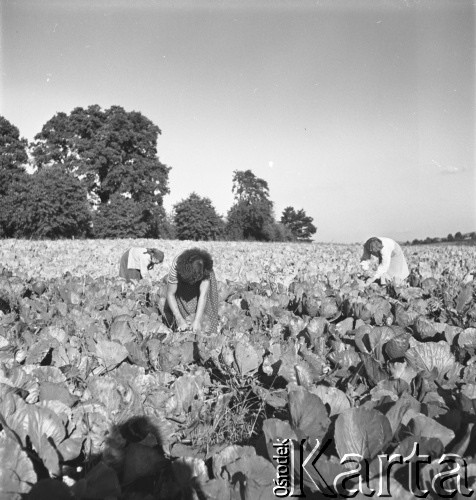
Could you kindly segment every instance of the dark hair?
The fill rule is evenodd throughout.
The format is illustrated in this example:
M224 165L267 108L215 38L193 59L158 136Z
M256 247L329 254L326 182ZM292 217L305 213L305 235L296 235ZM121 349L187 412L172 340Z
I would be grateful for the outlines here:
M160 250L156 248L148 248L147 251L151 258L151 260L147 266L148 271L149 270L153 269L155 264L158 262L158 263L162 263L164 259L164 253ZM155 260L156 262L152 261Z
M151 257L152 258L156 260L160 263L163 262L164 258L164 253L160 250L156 248L149 248L148 247L147 252Z
M208 278L213 270L213 260L211 256L207 251L197 248L194 248L183 251L178 257L176 267L179 278L189 284L193 284Z
M381 251L383 247L383 243L382 242L379 238L375 237L372 237L366 241L364 245L365 250L372 255L378 256L379 260L379 263L381 263Z

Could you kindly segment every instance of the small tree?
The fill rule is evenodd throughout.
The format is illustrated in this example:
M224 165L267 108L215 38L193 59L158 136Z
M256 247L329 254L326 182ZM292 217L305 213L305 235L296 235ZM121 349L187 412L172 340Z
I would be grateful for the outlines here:
M285 242L290 241L294 241L295 238L292 232L288 227L281 223L277 222L273 222L265 226L263 231L265 236L268 241Z
M461 232L459 232L459 231L455 233L454 237L455 241L459 241L463 240L463 236Z
M205 197L199 197L196 193L192 193L189 197L176 204L174 207L175 212L174 221L176 229L177 238L181 240L192 240L196 241L203 240L216 240L221 236L223 229L223 222L221 218L217 213L210 199Z
M301 241L310 241L312 235L316 233L317 229L312 222L313 222L313 217L307 216L304 210L297 211L292 207L286 207L282 213L281 222L290 229L296 240Z
M265 228L274 222L273 211L273 204L269 197L269 189L266 181L255 176L249 169L245 171L234 171L233 180L233 186L232 190L235 194L235 203L230 209L227 215L227 222L226 231L228 239L270 240Z
M447 239L448 242L450 242L454 241L454 238L452 234L450 234L452 233L448 234Z
M242 200L232 206L228 212L226 231L229 236L234 235L236 237L231 239L241 239L261 241L269 241L269 236L266 229L269 225L275 223L267 202L262 200L258 200L251 203Z
M17 183L17 192L11 198L14 209L14 218L15 236L53 239L62 238L81 237L89 234L91 216L86 194L79 181L72 175L64 171L61 167L55 166L28 176L21 182Z

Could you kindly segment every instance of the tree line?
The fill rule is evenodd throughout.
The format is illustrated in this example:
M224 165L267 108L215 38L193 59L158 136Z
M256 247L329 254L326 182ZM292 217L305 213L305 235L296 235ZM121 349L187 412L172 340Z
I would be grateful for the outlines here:
M225 217L218 214L211 200L194 192L173 206L173 213L167 214L163 205L164 196L171 192L168 183L171 167L160 162L157 152L157 139L162 130L138 111L128 112L118 105L103 110L98 104L85 108L77 107L69 114L61 112L52 117L30 143L21 137L18 128L0 115L0 238L149 238L207 240L309 241L316 232L312 217L307 216L304 210L288 207L283 211L280 220L276 220L267 182L259 178L250 170L233 172L232 187L234 202Z
M410 245L420 245L424 244L445 243L461 242L465 242L469 243L472 242L476 242L476 232L462 233L459 231L454 234L451 233L446 236L448 237L427 237L424 239L415 239L411 242L409 241L405 244Z

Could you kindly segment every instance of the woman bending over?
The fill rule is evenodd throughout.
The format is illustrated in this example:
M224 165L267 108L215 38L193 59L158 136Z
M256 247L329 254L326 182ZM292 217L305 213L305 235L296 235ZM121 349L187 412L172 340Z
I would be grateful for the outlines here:
M382 237L372 237L365 242L363 254L361 258L361 265L364 270L368 270L369 266L369 262L373 256L377 257L379 264L375 274L367 280L367 284L380 280L380 284L384 284L388 281L392 281L400 285L409 275L409 269L403 252L399 244L390 238Z
M194 332L205 331L216 333L218 326L218 297L217 284L213 267L213 261L211 256L207 251L197 248L193 248L184 251L174 259L167 279L167 299L165 309L165 318L170 327L183 331L189 329Z
M125 252L122 256L120 262L119 276L126 279L127 283L134 279L135 280L146 279L151 277L149 272L153 269L155 265L162 263L164 258L164 254L161 250L154 248L132 247Z

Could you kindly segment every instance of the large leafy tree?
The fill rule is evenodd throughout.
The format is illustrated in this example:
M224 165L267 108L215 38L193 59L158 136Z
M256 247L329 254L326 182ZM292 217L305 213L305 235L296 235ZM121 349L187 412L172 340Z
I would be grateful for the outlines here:
M28 163L27 148L27 141L20 137L19 130L4 117L0 115L0 236L13 236L14 231L13 216L13 212L14 198L17 191L21 190L21 187L26 181L27 176L24 165Z
M195 193L191 193L189 197L181 201L174 206L175 213L174 220L177 238L181 240L215 240L219 238L223 230L223 222L221 218L217 213L210 199L205 197L201 197Z
M91 217L90 210L85 190L78 179L57 166L35 172L27 177L17 184L17 191L11 198L13 213L12 221L14 226L15 236L20 237L56 239L61 238L81 237L89 234Z
M41 132L35 136L36 141L32 153L38 168L58 163L78 177L86 188L90 196L102 203L107 203L114 194L127 194L134 202L154 204L162 206L163 196L169 192L168 181L169 167L161 163L157 156L157 138L162 131L138 111L126 112L121 106L114 106L104 110L97 105L92 105L86 109L79 107L74 109L70 114L58 113L44 125Z
M245 171L234 171L233 180L233 186L232 190L235 195L235 203L230 209L227 215L227 224L226 231L229 237L233 239L244 239L269 240L269 231L266 230L269 225L274 223L273 212L273 204L269 197L269 189L266 181L255 176L250 169Z
M303 208L297 211L292 207L286 207L283 212L281 218L281 223L285 226L290 229L296 240L303 241L310 241L313 234L315 234L317 230L313 223L313 217L307 216Z

